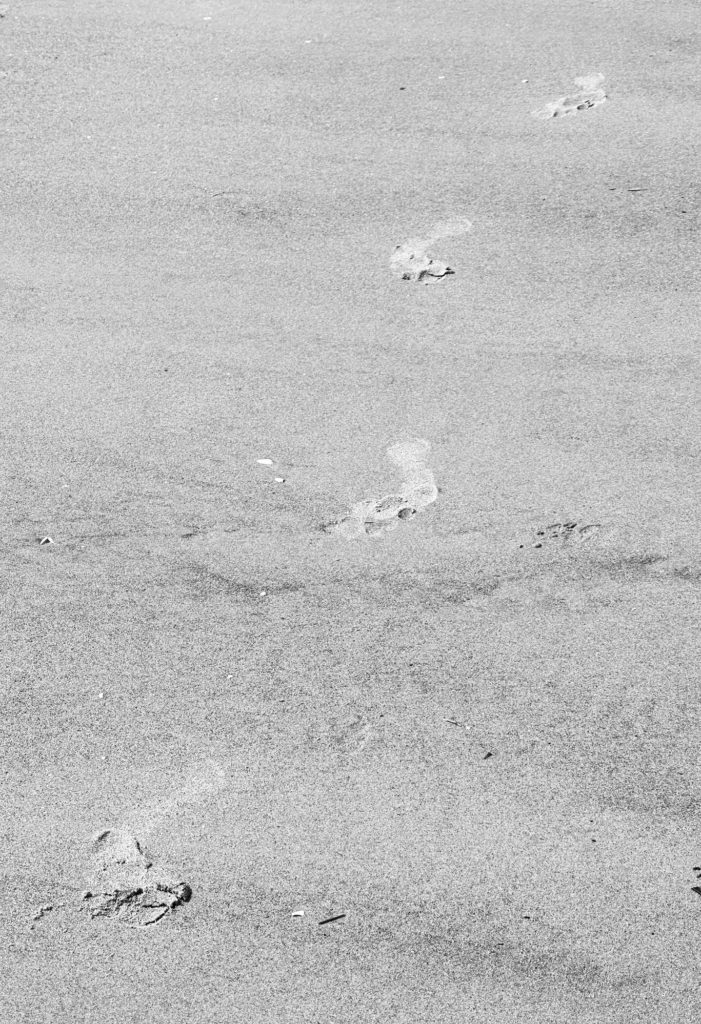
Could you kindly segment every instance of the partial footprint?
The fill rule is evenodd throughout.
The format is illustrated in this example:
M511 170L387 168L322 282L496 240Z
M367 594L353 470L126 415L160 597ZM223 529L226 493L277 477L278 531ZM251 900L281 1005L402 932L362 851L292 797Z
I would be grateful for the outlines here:
M330 734L336 747L352 752L363 750L374 737L375 730L369 721L360 714L354 714L352 718L339 721L331 722Z
M146 835L159 825L165 818L171 818L183 807L189 804L197 804L206 800L230 784L229 776L220 763L208 758L202 765L193 768L181 781L177 788L168 796L163 796L147 804L138 806L129 815L127 821L123 823L129 832Z
M142 928L156 923L168 913L191 898L191 887L166 869L158 868L144 851L136 838L124 829L111 829L98 835L93 844L93 870L89 889L83 896L83 906L92 917L111 917L128 926Z
M423 248L423 242L417 239L417 242L409 242L402 245L398 245L390 259L390 266L394 274L404 280L431 283L450 275L456 272L446 264L428 257Z
M572 114L597 106L606 101L607 97L602 85L605 77L599 73L575 78L574 84L580 88L578 93L562 97L540 109L532 112L532 116L539 119L545 119Z
M429 442L421 439L416 439L409 441L397 443L387 450L387 458L398 467L404 479L404 486L403 493L407 501L417 507L422 507L436 501L438 491L432 471L427 468L426 464L431 448Z
M380 498L361 501L352 506L351 514L339 522L330 524L323 528L328 532L338 533L349 538L365 535L373 536L396 529L402 521L412 518L417 511L436 500L438 491L432 471L425 466L430 450L430 445L426 440L417 439L396 444L387 449L387 458L400 470L403 480L402 492Z
M441 239L465 233L471 230L472 223L464 217L437 223L428 237L424 239L413 239L396 247L389 261L392 273L401 279L417 282L432 283L456 272L446 264L427 255L427 250Z
M601 528L601 524L579 524L573 521L562 523L554 523L536 532L536 540L532 546L537 547L542 547L544 542L552 540L568 543L582 543L592 538Z

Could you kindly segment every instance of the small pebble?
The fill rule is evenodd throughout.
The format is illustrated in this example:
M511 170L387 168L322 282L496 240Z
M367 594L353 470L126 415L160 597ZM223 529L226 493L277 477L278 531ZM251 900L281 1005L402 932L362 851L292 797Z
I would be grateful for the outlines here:
M292 912L291 916L294 917L303 917L305 912L302 910L298 911Z
M275 482L282 483L286 482L285 481L285 478L279 477L275 477Z
M273 460L268 458L263 458L261 459L257 459L257 463L261 465L264 465L269 466L273 465Z
M54 543L51 537L46 536L40 540L40 546L43 545L52 544Z

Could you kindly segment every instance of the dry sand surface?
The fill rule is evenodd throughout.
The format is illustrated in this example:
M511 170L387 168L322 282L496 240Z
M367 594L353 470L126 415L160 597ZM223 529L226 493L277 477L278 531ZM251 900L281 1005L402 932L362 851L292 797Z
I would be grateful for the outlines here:
M685 1024L701 1016L701 899L693 888L701 861L698 687L699 597L698 150L701 22L697 3L371 0L10 0L0 20L0 74L3 715L1 1020L14 1024L292 1022L474 1024ZM419 271L392 272L397 245ZM575 116L538 117L551 104Z

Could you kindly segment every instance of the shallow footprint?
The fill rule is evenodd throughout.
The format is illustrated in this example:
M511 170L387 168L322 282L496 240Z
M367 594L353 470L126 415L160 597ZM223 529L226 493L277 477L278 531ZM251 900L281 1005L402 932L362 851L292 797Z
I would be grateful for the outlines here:
M601 524L579 524L575 521L553 523L536 532L536 540L533 546L541 548L545 541L553 540L568 543L582 543L592 538L601 528Z
M338 533L349 538L365 535L374 536L396 529L402 521L413 518L417 511L436 500L438 491L432 471L425 465L431 445L422 438L398 443L387 449L386 456L401 472L403 479L402 492L356 503L352 507L350 515L339 522L328 524L323 527L326 532Z
M402 280L427 283L432 283L456 273L451 267L441 261L427 256L427 250L441 239L466 233L471 230L473 224L466 218L462 217L436 223L426 239L412 239L403 244L397 245L389 261L391 271Z
M155 924L167 914L191 898L191 887L166 870L157 867L144 851L136 838L124 829L111 829L98 835L93 844L93 874L89 890L83 894L83 908L87 910L92 918L111 917L128 926L142 928Z
M602 85L605 77L599 73L575 78L574 84L579 87L579 92L561 98L536 111L532 111L532 116L538 119L547 119L576 113L597 106L606 101L607 97Z
M409 243L402 245L398 245L390 259L390 266L394 274L403 280L429 283L433 283L447 276L453 275L455 271L446 264L428 257L425 252Z

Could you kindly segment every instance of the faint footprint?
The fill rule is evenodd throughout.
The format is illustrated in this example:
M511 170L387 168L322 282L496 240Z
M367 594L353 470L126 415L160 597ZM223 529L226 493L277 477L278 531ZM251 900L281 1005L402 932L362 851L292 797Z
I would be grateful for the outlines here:
M212 759L208 759L203 765L190 771L171 795L141 806L130 814L124 827L131 831L143 835L151 831L162 821L173 816L182 806L192 803L199 803L229 785L229 777L223 767Z
M350 719L332 722L331 735L336 746L347 749L351 752L363 750L373 738L375 731L370 723L360 714L356 714Z
M188 902L192 894L190 886L168 870L157 867L134 836L125 829L110 829L99 834L93 842L93 871L88 891L83 894L83 906L90 914L91 918L110 917L132 927L143 928L156 923L181 904Z
M597 106L606 101L607 97L605 90L601 87L605 77L599 73L574 78L574 84L579 87L579 92L561 98L548 104L544 107L532 112L532 116L539 119L547 119L576 113Z
M427 250L441 239L470 232L472 225L465 217L437 223L428 238L422 239L413 239L396 247L389 261L392 273L401 279L417 282L432 283L456 272L448 265L427 255Z
M413 517L419 509L435 501L438 491L432 471L425 466L431 446L426 440L418 439L395 444L386 450L387 458L400 470L403 480L402 492L380 498L362 501L352 506L351 514L340 521L323 526L326 532L338 533L349 538L365 535L371 536L396 529L402 521Z
M554 523L536 532L536 540L532 546L537 547L542 547L544 542L551 540L569 543L582 543L592 538L601 528L601 524L579 524L574 521L560 523Z

